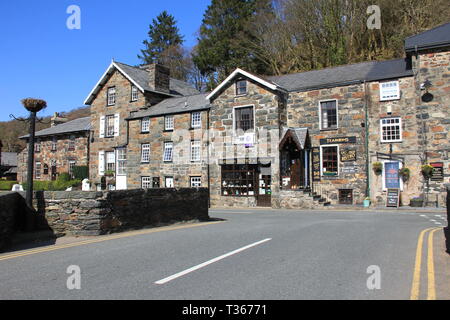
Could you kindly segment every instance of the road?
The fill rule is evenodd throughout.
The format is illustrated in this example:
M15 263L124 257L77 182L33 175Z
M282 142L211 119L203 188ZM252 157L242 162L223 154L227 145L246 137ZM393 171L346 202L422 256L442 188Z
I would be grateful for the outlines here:
M373 212L363 211L303 211L247 209L219 210L211 210L210 216L224 220L208 223L179 225L90 239L28 250L11 252L0 255L0 300L21 299L85 299L229 300L366 299L428 299L430 295L430 279L434 280L435 299L450 299L448 284L450 276L445 266L450 260L450 255L442 255L443 227L447 225L444 213L388 211ZM76 273L67 273L69 266L78 266L81 272L80 289L68 290L67 279ZM430 237L433 241L432 271L430 269ZM418 251L419 234L429 228L423 235L422 245Z

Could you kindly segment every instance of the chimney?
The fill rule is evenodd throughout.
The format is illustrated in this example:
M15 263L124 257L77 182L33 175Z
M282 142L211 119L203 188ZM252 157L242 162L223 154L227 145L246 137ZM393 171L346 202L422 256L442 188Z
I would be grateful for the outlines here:
M149 87L154 91L166 93L170 93L170 69L165 66L157 64L150 64L152 65L143 66L143 69L147 70L149 74Z
M68 120L67 118L61 117L60 117L59 113L55 112L53 117L51 119L51 127L55 127L56 126L67 122Z

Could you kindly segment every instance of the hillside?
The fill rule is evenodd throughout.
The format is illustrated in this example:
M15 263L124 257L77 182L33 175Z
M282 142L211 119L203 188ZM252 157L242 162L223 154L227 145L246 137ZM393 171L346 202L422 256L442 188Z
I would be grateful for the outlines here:
M3 144L3 152L19 152L25 148L25 144L24 141L18 139L18 137L28 134L28 123L14 120L4 122L0 122L0 139ZM78 118L90 116L90 107L83 107L67 112L61 113L61 116L67 117L70 121ZM36 131L38 131L50 127L50 122L51 116L43 118L42 123L36 123Z

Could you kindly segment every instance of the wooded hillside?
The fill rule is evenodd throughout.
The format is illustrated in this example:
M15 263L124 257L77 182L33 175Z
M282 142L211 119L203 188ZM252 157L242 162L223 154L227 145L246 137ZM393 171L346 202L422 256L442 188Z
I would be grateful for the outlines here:
M28 134L29 123L15 120L5 122L0 122L0 139L3 144L2 152L19 152L25 148L25 142L17 138L19 137ZM73 120L79 118L90 116L90 107L83 107L64 113L63 111L60 115L69 119L69 120ZM38 131L50 127L50 121L51 115L42 119L42 122L38 122L36 125L36 131Z

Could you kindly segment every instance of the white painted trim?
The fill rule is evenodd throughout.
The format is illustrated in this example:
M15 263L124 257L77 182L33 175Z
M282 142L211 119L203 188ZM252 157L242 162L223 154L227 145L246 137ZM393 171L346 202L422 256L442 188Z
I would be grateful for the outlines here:
M85 105L89 105L93 102L91 100L94 95L95 95L97 90L101 85L103 81L113 68L116 68L124 76L134 85L143 93L144 93L144 89L135 81L130 77L113 61L109 66L100 79L91 91L87 97L84 102Z
M251 74L239 68L238 68L230 75L205 98L208 99L208 100L212 98L226 85L238 74L240 74L261 84L271 89L271 90L275 90L279 89L278 86L277 86Z
M339 127L339 103L338 99L327 99L323 100L320 100L318 103L319 121L319 126L320 130L337 130ZM322 128L322 113L321 104L327 102L332 102L330 101L335 101L336 103L336 128Z
M400 100L401 98L400 85L399 80L394 80L392 81L387 81L379 82L379 94L380 100L381 102L388 101ZM397 95L396 97L388 98L383 98L382 91L382 85L388 83L396 83L397 85Z
M336 177L340 176L341 172L340 171L341 167L340 160L340 145L338 144L332 144L330 145L321 145L320 148L320 172L322 177L326 177L325 176L323 173L323 148L330 147L337 147L337 159L338 169Z

